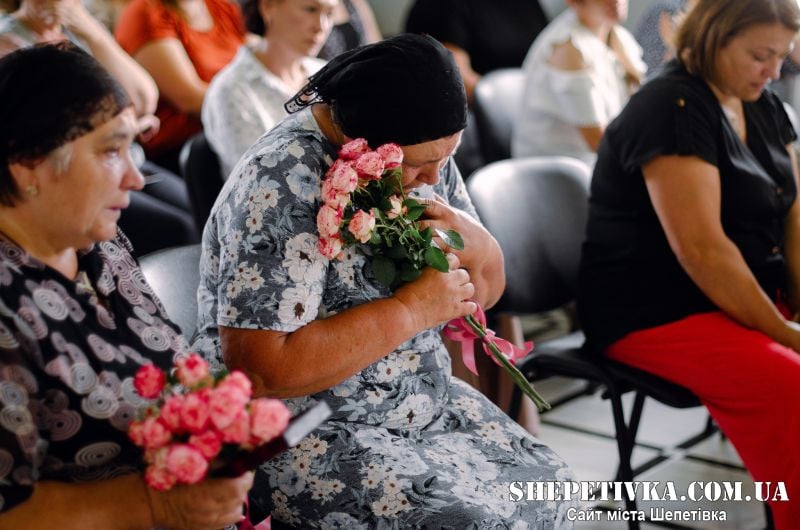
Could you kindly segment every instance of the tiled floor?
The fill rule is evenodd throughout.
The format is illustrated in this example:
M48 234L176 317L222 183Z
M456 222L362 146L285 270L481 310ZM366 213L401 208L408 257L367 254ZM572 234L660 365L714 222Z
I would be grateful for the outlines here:
M638 481L660 481L660 492L666 481L673 481L678 496L694 481L708 482L742 481L742 496L753 495L753 482L730 443L717 433L688 450L674 450L675 446L704 430L708 416L704 408L677 410L648 399L645 404L643 416L633 460L634 468L654 457L664 457L661 462L637 476ZM575 398L556 407L542 416L542 429L540 438L558 452L572 468L580 481L601 481L613 479L618 461L610 405L596 393ZM727 501L644 501L641 494L637 496L639 509L650 515L650 508L663 508L671 513L680 510L696 511L701 510L724 512L727 521L683 521L679 522L653 521L644 523L641 529L670 528L721 529L730 530L755 530L765 527L764 509L760 501ZM537 388L551 402L582 388L582 383L574 380L553 378L536 384ZM574 528L581 530L624 529L628 526L622 521L608 521L607 513L602 513L600 522L578 521ZM626 411L631 409L633 395L626 395ZM605 509L622 508L622 504L606 504ZM584 509L599 507L585 504Z

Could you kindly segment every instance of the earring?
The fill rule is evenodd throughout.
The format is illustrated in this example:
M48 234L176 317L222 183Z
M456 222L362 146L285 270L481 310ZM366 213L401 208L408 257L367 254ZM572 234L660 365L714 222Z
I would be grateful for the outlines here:
M34 185L29 185L25 190L28 196L32 198L38 196L39 190L37 189L39 188Z

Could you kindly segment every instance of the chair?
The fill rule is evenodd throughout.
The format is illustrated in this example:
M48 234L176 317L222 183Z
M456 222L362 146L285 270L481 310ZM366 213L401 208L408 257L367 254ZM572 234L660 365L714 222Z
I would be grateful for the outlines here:
M145 277L165 307L169 316L180 328L187 340L191 339L196 329L197 311L197 289L200 281L199 268L201 249L199 244L178 247L174 247L157 251L144 256L140 260L140 265Z
M580 161L563 157L538 157L506 160L488 165L475 173L467 183L468 192L485 226L494 235L504 252L507 283L505 293L492 312L498 334L519 344L522 340L517 314L542 312L561 307L573 301L576 295L578 267L588 210L589 167ZM583 337L579 331L561 338L537 344L532 354L519 363L519 368L531 382L556 375L582 379L605 388L604 394L611 402L619 457L618 480L631 481L635 474L630 461L646 396L680 409L701 406L699 399L687 389L635 368L591 355L582 349ZM622 394L632 390L637 392L630 418L626 421L621 400ZM509 414L513 418L518 417L521 395L519 389L515 387ZM716 432L710 421L704 431L690 441L696 443ZM626 501L626 510L636 510L634 499ZM629 529L639 529L638 521L629 521Z
M219 158L210 146L202 130L187 141L181 150L179 158L179 165L189 193L189 197L198 232L202 234L206 222L216 199L224 184Z
M511 158L511 144L514 122L521 106L525 77L522 68L505 68L490 72L481 78L475 86L472 105L481 149L485 163Z

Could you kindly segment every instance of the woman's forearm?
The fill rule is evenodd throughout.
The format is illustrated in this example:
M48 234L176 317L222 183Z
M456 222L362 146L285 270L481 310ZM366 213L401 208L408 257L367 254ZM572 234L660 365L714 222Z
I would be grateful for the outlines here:
M759 284L739 251L733 243L727 240L675 252L681 264L691 278L711 301L732 318L746 327L761 331L780 343L792 347L796 347L797 333L791 328Z
M468 301L474 297L474 287L467 272L460 269L453 255L450 272L445 273L429 268L425 269L420 278L398 289L391 297L372 301L350 308L330 317L313 321L291 333L263 330L242 329L221 327L220 332L221 344L225 362L228 368L244 370L252 379L257 393L274 397L292 397L306 395L332 387L385 356L422 331L475 311L475 303Z
M57 528L61 530L83 530L91 528L114 530L144 530L152 527L152 516L144 483L140 474L132 474L121 477L90 483L81 484L44 481L37 483L31 497L20 505L0 514L0 528Z
M129 96L138 117L155 113L158 98L158 90L154 80L138 63L123 50L101 23L89 15L82 6L77 6L68 12L67 26L87 43L93 56L103 65L122 86Z
M220 334L226 365L232 369L243 369L253 380L256 392L276 397L285 398L311 394L332 387L390 353L400 344L406 341L425 328L425 324L418 322L401 302L393 297L367 303L344 311L328 318L314 321L291 333L281 333L270 331L222 328Z

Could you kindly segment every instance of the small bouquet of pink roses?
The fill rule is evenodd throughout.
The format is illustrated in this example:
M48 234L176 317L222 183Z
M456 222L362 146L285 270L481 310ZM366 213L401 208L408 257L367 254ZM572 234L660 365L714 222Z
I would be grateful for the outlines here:
M444 252L433 243L434 232L430 227L421 231L417 221L426 208L423 204L404 194L401 181L402 149L396 144L384 144L372 152L364 139L356 139L344 145L339 152L339 157L329 169L322 184L323 205L318 212L317 224L320 235L319 246L321 253L330 259L342 257L342 248L359 244L362 251L371 257L373 272L377 281L383 285L393 287L416 279L426 265L446 273L449 266ZM449 246L457 250L463 249L462 237L455 231L436 230L436 234Z
M355 246L370 258L374 276L380 284L393 288L416 279L427 265L446 273L450 266L445 255L434 240L434 232L430 227L421 230L418 220L425 211L425 205L404 193L402 185L402 172L403 150L396 144L388 143L371 150L365 139L359 138L342 145L338 158L327 171L321 187L322 205L317 216L320 252L329 259L342 259L344 247ZM497 336L488 329L481 306L476 314L451 321L445 328L444 335L461 342L465 365L477 375L473 351L473 340L482 341L484 351L499 365L505 369L523 392L531 398L541 411L551 408L514 365L515 361L527 355L534 346L528 342L522 349ZM464 242L459 233L453 230L444 231L437 229L435 233L447 246L455 250L463 250Z
M251 381L243 372L235 371L216 377L211 374L208 363L195 352L177 361L173 371L168 374L151 364L142 366L135 375L134 387L143 398L156 400L144 413L144 417L131 423L128 434L134 444L143 448L146 464L145 479L148 485L157 490L166 490L177 484L194 484L204 479L209 473L215 476L237 476L278 452L272 443L283 434L290 420L290 413L281 400L265 398L252 399Z

